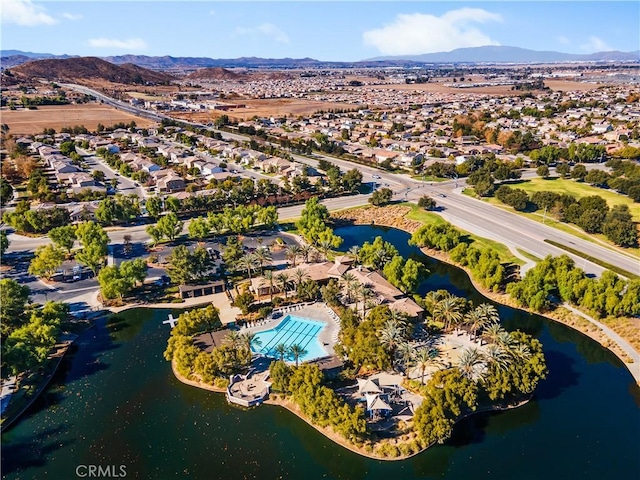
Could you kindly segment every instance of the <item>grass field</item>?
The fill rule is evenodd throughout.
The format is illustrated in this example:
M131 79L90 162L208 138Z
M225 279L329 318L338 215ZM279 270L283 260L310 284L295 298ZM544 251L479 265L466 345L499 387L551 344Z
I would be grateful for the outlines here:
M91 104L49 106L41 106L34 110L11 110L3 108L1 113L2 117L2 123L8 125L12 135L27 135L40 133L46 128L53 128L58 132L64 127L72 127L80 124L89 130L94 132L99 122L107 127L119 122L130 123L133 119L138 127L150 127L154 122L120 111L105 105L92 103Z
M607 201L609 207L622 204L628 205L631 213L635 222L640 222L640 204L634 202L629 197L622 195L610 190L594 187L583 182L579 182L558 178L551 178L547 179L535 178L519 183L515 183L511 185L514 188L518 188L530 193L541 191L549 191L560 194L565 193L569 194L578 199L587 196L598 195Z

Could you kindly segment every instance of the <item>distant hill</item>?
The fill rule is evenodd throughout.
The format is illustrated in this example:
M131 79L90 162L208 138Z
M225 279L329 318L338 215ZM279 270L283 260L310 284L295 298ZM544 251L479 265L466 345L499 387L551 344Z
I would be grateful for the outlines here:
M28 62L36 59L53 58L59 58L59 59L76 57L77 56L65 55L56 55L48 53L42 53L26 52L18 50L0 50L0 68L8 68Z
M57 55L49 53L41 53L29 52L18 50L0 50L0 57L17 56L22 56L34 59L51 58L68 58L73 56L71 55Z
M36 60L11 68L11 72L15 78L29 79L42 78L49 80L74 81L82 79L100 79L112 82L128 84L145 84L149 83L160 84L166 84L173 80L172 76L162 73L149 70L133 64L116 65L96 57L76 57L78 58Z
M215 59L204 57L173 57L169 56L155 57L140 55L124 55L122 56L103 57L108 61L118 64L125 63L133 63L147 68L156 69L173 69L182 68L187 69L200 68L223 67L231 68L235 67L254 68L297 68L313 66L328 63L341 63L339 62L321 62L317 60L309 58L295 59L290 58L276 59L269 59L254 57L244 57L233 59Z
M518 47L502 46L482 46L456 49L449 52L442 52L417 55L407 55L376 57L364 61L398 61L403 60L424 63L549 63L579 61L640 61L640 52L621 52L617 51L607 52L600 52L589 54L571 54L552 51L536 51Z
M197 80L239 80L248 78L248 74L234 72L221 67L214 67L210 68L205 68L199 69L185 76L186 79Z
M617 62L640 61L640 51L628 52L611 51L588 54L571 54L552 51L538 51L516 47L502 46L486 46L457 49L452 51L417 55L387 56L352 62L322 61L311 58L273 58L243 57L232 59L216 59L205 57L187 57L128 55L101 57L105 61L122 66L130 64L152 70L186 72L204 68L223 68L276 69L281 70L315 68L356 68L413 67L425 64L474 63L547 63L570 62L602 62L613 61ZM58 56L46 53L23 52L18 50L0 50L0 65L4 68L13 68L17 65L43 58L50 59L84 58L66 55Z

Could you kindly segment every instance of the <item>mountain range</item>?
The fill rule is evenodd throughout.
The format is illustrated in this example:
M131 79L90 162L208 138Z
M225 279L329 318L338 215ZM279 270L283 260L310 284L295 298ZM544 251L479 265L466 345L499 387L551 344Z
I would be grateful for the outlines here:
M423 63L548 63L567 62L640 61L640 50L632 52L608 51L589 54L573 54L550 51L540 51L508 46L483 46L456 49L449 52L443 52L415 55L384 56L368 59L368 61L397 61L402 60Z
M71 81L96 79L125 84L167 84L176 78L165 73L151 70L130 63L117 65L96 57L74 57L65 59L48 58L31 61L11 68L9 74L7 70L3 71L2 82L10 83L20 80L32 80L41 78L51 81Z
M588 54L573 54L550 51L540 51L508 46L484 46L457 49L453 51L416 55L385 56L352 62L322 61L310 58L295 59L291 58L276 59L252 57L244 57L232 59L214 59L206 57L189 57L126 55L102 57L106 61L117 65L132 64L155 70L194 70L200 68L227 67L286 69L295 68L338 68L361 67L416 66L423 64L480 63L549 63L572 62L640 62L640 51L628 52L611 51ZM0 64L4 69L38 59L48 58L64 59L75 57L70 55L55 55L47 53L24 52L17 50L0 50Z

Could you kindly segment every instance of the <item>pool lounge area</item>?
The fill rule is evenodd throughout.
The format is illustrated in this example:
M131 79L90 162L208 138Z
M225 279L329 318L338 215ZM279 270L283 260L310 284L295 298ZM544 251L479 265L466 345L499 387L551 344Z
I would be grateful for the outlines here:
M293 344L300 344L308 353L300 357L299 361L311 361L321 358L329 357L334 355L333 347L337 341L340 328L339 320L332 310L323 303L318 302L310 304L300 304L275 310L268 318L259 322L245 326L242 330L254 333L258 342L254 342L251 349L256 353L272 358L279 358L279 354L274 350L278 344L283 343L288 347ZM287 362L295 362L294 357L289 354L284 356Z

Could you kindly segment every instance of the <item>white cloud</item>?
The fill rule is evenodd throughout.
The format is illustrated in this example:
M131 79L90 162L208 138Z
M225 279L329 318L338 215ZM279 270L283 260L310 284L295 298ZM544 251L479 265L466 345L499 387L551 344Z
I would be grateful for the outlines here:
M147 48L147 45L145 41L139 38L134 38L123 40L118 39L100 38L90 39L88 44L92 47L99 48L111 48L127 50L143 50Z
M30 0L1 0L0 16L2 23L10 23L23 26L52 25L58 22L56 19L46 13L44 7L38 5L34 5Z
M79 20L83 18L83 15L79 14L66 13L66 12L61 15L64 17L64 18L70 20L75 21Z
M210 10L209 13L210 15L214 15L216 14L215 10Z
M239 36L248 35L261 35L273 38L276 41L282 43L289 43L289 38L286 33L279 28L275 25L270 23L264 23L256 27L236 27L235 34Z
M448 51L458 48L491 45L500 45L471 24L503 21L500 15L476 8L462 8L447 12L439 17L433 15L417 13L411 14L398 14L393 22L382 27L364 32L363 37L364 43L378 49L381 54L394 55L421 54Z
M590 36L587 43L580 46L585 51L590 52L594 52L611 51L614 49L605 42L597 36Z
M557 37L557 40L560 44L564 45L568 45L571 43L569 39L566 37L561 35Z

